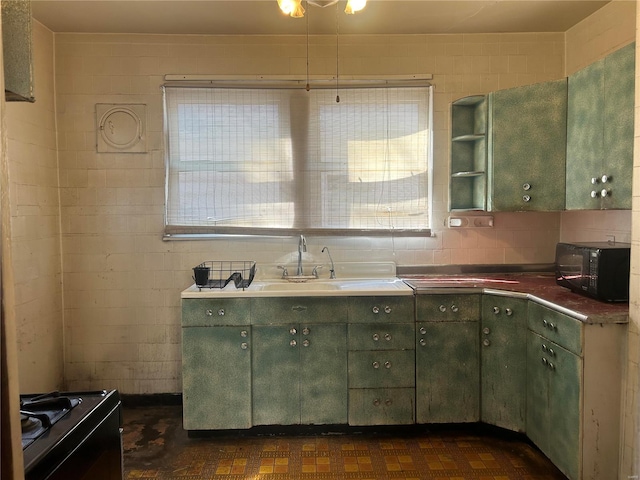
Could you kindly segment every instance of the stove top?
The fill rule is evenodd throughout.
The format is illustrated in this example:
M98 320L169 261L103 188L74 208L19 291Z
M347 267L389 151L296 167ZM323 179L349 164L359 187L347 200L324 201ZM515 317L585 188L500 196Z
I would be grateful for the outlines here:
M20 405L20 410L22 433L22 446L23 450L48 430L71 410L82 402L82 398L79 397L61 396L59 392L53 392L34 396L21 396Z

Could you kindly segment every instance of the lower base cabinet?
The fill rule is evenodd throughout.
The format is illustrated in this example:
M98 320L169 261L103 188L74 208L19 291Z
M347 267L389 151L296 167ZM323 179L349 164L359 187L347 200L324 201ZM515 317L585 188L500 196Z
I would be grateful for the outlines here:
M252 404L254 425L338 424L347 424L347 355L346 338L347 332L345 324L306 324L302 325L259 325L253 327L253 400Z
M415 420L414 416L415 408L415 388L366 388L364 389L349 389L349 424L355 426L378 425L394 425L413 424Z
M251 326L216 326L214 327L186 327L182 329L183 341L182 359L183 377L183 425L186 430L230 429L243 429L252 427L251 380L251 353L250 346Z

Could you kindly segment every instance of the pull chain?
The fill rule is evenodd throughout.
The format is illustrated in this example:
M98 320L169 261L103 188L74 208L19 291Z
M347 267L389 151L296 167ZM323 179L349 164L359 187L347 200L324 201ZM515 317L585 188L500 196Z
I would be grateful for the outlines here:
M336 61L336 103L340 103L339 90L339 14L338 3L336 3Z
M306 20L306 88L305 86L307 93L310 89L309 76L309 11L307 11Z

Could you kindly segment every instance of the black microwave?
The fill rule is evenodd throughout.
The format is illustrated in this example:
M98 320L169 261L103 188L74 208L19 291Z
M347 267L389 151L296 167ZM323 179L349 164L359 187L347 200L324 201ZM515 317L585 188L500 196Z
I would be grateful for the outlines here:
M630 254L630 244L614 242L599 242L597 243L558 243L556 247L555 263L556 283L573 291L600 300L610 302L625 302L629 300Z

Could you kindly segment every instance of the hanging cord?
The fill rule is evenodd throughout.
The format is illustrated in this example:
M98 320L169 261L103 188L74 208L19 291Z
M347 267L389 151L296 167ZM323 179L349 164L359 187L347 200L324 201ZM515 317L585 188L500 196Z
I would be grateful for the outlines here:
M339 11L338 4L336 1L336 60L336 103L340 103L339 90Z
M309 10L310 10L307 6L306 25L306 87L305 87L307 92L310 91L309 72Z

